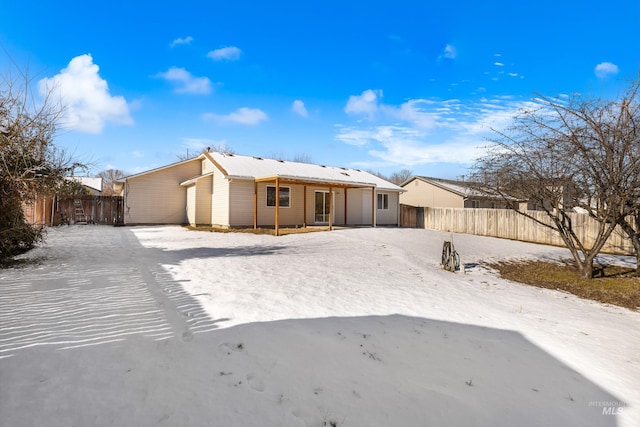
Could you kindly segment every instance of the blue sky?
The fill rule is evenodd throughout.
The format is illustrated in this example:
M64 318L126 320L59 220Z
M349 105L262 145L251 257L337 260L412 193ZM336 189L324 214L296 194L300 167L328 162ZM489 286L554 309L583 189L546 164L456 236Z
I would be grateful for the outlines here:
M134 173L178 161L178 156L210 146L226 145L239 154L292 158L303 154L315 163L375 170L388 174L406 167L416 174L448 178L463 176L492 131L506 126L515 112L538 94L563 97L576 93L596 97L613 97L640 71L640 1L597 1L475 2L375 1L267 2L227 1L137 2L4 1L0 21L0 71L7 76L12 62L29 70L35 94L52 88L67 107L56 143L92 165L92 174L111 167Z

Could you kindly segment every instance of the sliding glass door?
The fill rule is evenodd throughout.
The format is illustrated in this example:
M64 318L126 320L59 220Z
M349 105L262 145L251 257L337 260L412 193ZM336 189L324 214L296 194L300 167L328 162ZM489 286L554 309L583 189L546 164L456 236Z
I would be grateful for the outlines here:
M315 213L314 222L317 224L328 224L329 220L330 207L329 200L329 191L315 191Z

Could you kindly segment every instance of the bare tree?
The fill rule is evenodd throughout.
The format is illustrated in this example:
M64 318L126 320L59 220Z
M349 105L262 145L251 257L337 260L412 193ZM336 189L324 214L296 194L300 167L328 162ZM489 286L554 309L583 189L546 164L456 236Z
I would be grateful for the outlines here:
M629 89L619 104L619 112L616 123L616 140L620 141L619 154L620 170L620 179L615 182L615 191L624 200L621 204L623 211L618 220L618 224L632 243L636 256L636 275L640 276L640 101L638 93L640 89L640 78Z
M102 178L102 195L109 196L116 195L116 192L113 187L114 183L127 175L128 174L118 169L108 169L98 173L96 176Z
M217 152L225 154L235 154L235 151L229 146L225 142L218 144L202 148L202 149L189 152L188 148L185 155L177 155L178 159L181 161L192 159L197 157L205 152Z
M586 99L577 96L566 102L542 96L536 100L538 107L525 110L515 117L512 126L491 141L495 143L476 164L473 179L486 188L503 196L529 200L546 213L552 224L539 221L525 210L518 212L557 231L570 251L581 272L582 277L591 278L593 274L593 261L613 232L617 224L622 224L633 210L637 211L639 157L638 153L640 142L636 125L638 118L637 94L638 82L619 100L609 101ZM568 211L575 206L599 222L598 230L592 245L588 246L577 236Z
M296 162L303 163L312 164L314 163L311 156L309 154L303 153L297 153L292 157L291 161Z
M30 88L32 84L26 72L18 71L17 79L9 75L0 76L0 261L5 261L20 253L27 251L43 238L43 229L29 224L24 220L23 205L39 194L65 193L73 190L74 183L66 178L77 168L83 166L72 161L68 155L53 144L56 126L62 110L47 97L43 101L33 96Z
M364 171L366 172L385 180L388 180L388 177L385 175L379 172L372 169L368 169Z
M393 183L397 185L401 184L407 180L413 175L413 171L409 169L405 168L393 173L389 176L387 176L379 172L370 169L366 170L366 172Z
M393 183L397 185L401 184L407 180L413 175L413 171L409 169L405 168L397 172L392 173L388 180Z

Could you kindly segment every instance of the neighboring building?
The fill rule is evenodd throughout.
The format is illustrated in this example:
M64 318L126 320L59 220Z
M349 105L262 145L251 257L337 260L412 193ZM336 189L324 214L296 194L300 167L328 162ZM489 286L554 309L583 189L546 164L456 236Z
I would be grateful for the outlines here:
M235 227L285 226L330 225L399 225L399 199L403 189L374 175L360 170L212 152L205 152L198 157L123 178L119 181L124 199L124 224L184 224Z
M84 194L89 195L94 195L98 196L102 194L102 186L103 182L101 177L72 176L67 179L72 180L79 182L82 185Z
M54 226L66 221L75 221L74 208L74 200L86 199L87 196L101 196L102 192L102 178L98 177L74 176L66 177L67 182L76 182L80 184L77 194L70 196L61 196L57 194L44 194L36 195L33 200L30 200L23 204L23 210L26 220L32 224L47 225ZM91 212L95 212L95 204L92 205L87 202L87 214L83 213L84 220L88 219L92 222L100 222L99 218L94 219L95 215L91 215Z
M509 204L501 196L484 192L474 188L474 183L470 182L449 180L420 176L414 176L400 185L406 191L400 195L400 203L407 205L418 207L453 208L493 208L500 209L509 207ZM515 198L512 203L519 203Z

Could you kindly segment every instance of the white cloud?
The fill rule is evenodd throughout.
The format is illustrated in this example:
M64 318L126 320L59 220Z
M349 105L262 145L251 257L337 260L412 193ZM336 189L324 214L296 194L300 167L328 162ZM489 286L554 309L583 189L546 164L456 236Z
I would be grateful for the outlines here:
M193 37L189 36L188 36L184 38L178 38L174 40L170 43L170 47L172 47L172 48L178 45L189 44L194 40Z
M429 102L422 99L408 101L398 106L383 104L381 101L383 94L382 90L367 90L363 91L361 95L356 95L350 96L344 110L347 114L354 115L366 115L371 121L375 118L383 118L398 120L412 123L419 127L429 127L433 125L434 119L431 113L427 113L422 110L422 106Z
M449 59L455 59L457 56L457 52L456 48L452 45L451 44L447 44L444 49L442 55L442 57Z
M178 85L175 90L176 93L197 94L207 94L211 92L211 81L206 77L195 77L189 72L183 68L175 67L171 67L168 71L159 73L155 76L161 78Z
M344 111L349 114L365 114L371 117L375 114L378 109L378 99L383 96L381 90L373 90L369 89L364 91L361 95L356 95L350 96Z
M135 158L140 158L144 157L144 153L136 150L136 151L131 152L131 156Z
M522 109L533 103L501 98L484 99L474 103L463 103L458 99L442 100L430 100L420 99L410 100L398 105L389 105L381 103L378 97L368 96L366 106L376 105L376 116L365 122L357 121L349 125L338 125L336 139L341 142L367 150L368 154L386 165L399 165L408 166L441 162L460 164L471 164L479 155L483 147L487 145L486 138L494 134L492 129L503 129L511 124L513 117ZM355 110L363 114L368 114L371 109L359 108Z
M299 100L295 100L292 104L291 110L295 113L303 117L308 117L308 111L307 111L303 101Z
M231 113L226 115L220 115L212 113L206 113L202 115L202 119L206 120L215 121L221 123L226 123L248 125L256 125L263 121L267 120L268 118L267 114L261 110L242 107Z
M237 47L233 46L228 46L230 47L225 47L208 52L207 56L214 60L230 60L228 61L238 60L242 54L242 50Z
M452 60L456 58L457 56L457 49L451 44L447 44L437 58L437 62L439 63L444 59L448 59Z
M500 67L504 66L504 63L498 62L494 62L495 67L496 66L500 66Z
M369 146L368 154L380 160L387 165L403 165L407 166L441 162L462 164L472 162L478 155L481 144L479 139L467 137L435 143L425 143L425 133L410 127L402 126L378 126L368 129L346 128L341 129L337 139L348 144L362 147Z
M50 78L44 78L38 82L39 92L43 97L49 95L64 108L61 125L66 128L88 133L100 133L108 122L119 124L129 124L133 123L126 100L121 96L111 96L107 82L99 76L99 66L93 63L92 55L87 54L74 57L66 67L58 74Z
M381 108L387 116L403 121L412 123L418 127L423 128L428 128L434 126L438 114L436 114L423 111L421 107L428 103L426 100L419 99L417 100L411 100L404 103L397 107L383 105Z
M619 70L617 65L610 62L603 62L595 66L594 72L597 77L603 79L609 76L618 74Z
M345 126L337 126L340 130L337 136L336 135L336 139L347 144L355 146L364 146L370 143L371 137L371 129L362 129L343 127Z

